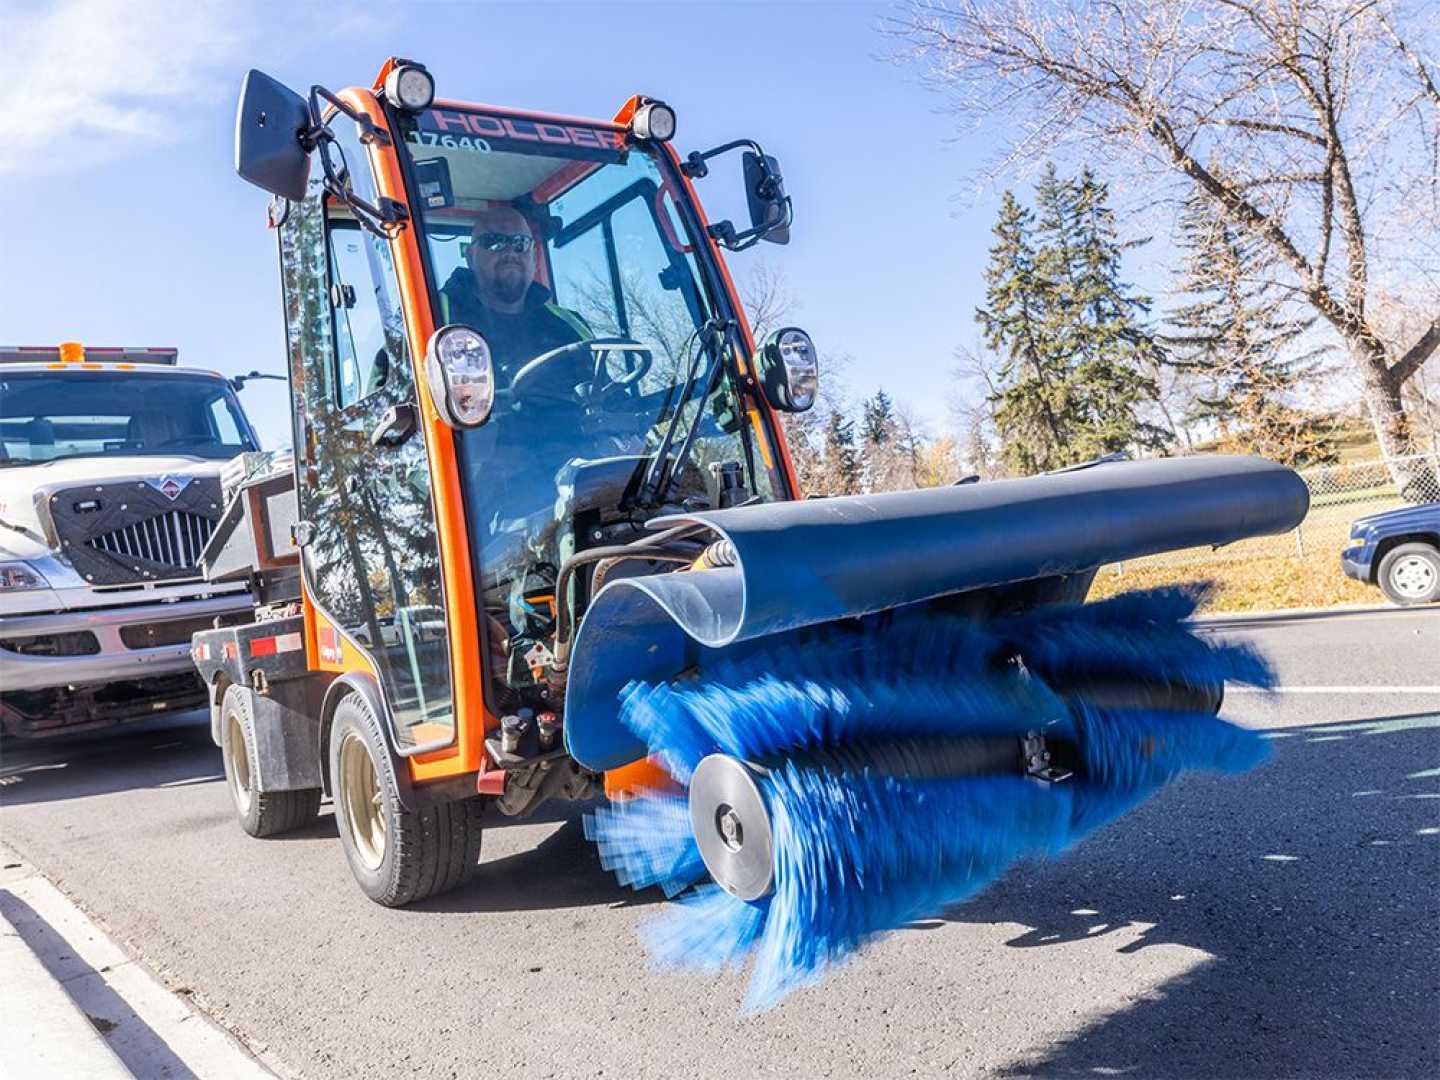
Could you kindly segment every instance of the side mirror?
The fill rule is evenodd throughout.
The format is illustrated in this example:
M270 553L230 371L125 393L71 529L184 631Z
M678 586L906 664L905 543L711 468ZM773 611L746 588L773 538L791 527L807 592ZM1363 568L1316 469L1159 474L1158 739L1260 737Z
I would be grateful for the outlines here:
M813 406L818 392L818 361L812 341L804 331L792 326L774 331L767 337L756 358L757 373L766 398L776 410L794 413L805 412Z
M788 243L794 205L785 192L780 168L776 159L764 153L762 148L752 140L739 139L704 152L696 151L690 153L680 166L682 173L693 180L708 176L710 159L736 149L746 148L742 158L743 174L751 223L749 228L740 233L728 219L709 225L709 234L716 242L732 251L743 251L763 239L780 244Z
M784 190L783 179L778 162L773 156L747 151L743 155L743 171L752 229L759 238L778 244L788 244L790 236L791 206Z
M262 72L252 69L247 74L242 85L235 123L235 169L242 178L270 193L294 201L305 198L310 166L310 153L301 136L310 128L310 112L306 101L283 84Z

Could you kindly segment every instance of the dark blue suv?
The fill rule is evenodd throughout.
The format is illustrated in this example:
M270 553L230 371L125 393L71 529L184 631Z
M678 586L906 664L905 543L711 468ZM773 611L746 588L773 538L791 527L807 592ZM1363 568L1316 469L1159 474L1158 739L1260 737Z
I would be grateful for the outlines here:
M1440 600L1440 501L1393 510L1358 519L1352 525L1349 541L1341 554L1342 567L1348 576L1368 584L1378 585L1387 597L1397 604L1412 605Z

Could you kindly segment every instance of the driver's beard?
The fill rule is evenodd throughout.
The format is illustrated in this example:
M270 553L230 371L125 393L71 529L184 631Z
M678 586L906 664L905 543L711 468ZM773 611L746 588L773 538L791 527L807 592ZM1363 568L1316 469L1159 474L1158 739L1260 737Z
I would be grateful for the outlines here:
M497 267L491 279L491 289L496 299L503 303L510 304L516 303L524 296L529 283L521 267L515 266L507 267Z

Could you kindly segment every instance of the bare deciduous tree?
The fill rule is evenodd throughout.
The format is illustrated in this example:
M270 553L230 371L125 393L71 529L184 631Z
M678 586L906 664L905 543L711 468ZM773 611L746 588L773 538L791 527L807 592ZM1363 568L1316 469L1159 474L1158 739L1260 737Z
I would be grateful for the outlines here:
M1215 212L1266 244L1280 273L1275 283L1319 315L1342 341L1359 381L1383 452L1394 457L1414 449L1415 433L1404 405L1404 385L1440 345L1440 301L1432 305L1419 331L1404 339L1387 338L1371 309L1374 291L1383 281L1420 280L1431 292L1440 278L1440 116L1434 10L1396 0L918 0L893 24L968 120L1004 119L1013 134L1002 167L1051 155L1066 144L1142 166L1138 174L1179 181L1207 197ZM1400 469L1397 482L1415 479Z

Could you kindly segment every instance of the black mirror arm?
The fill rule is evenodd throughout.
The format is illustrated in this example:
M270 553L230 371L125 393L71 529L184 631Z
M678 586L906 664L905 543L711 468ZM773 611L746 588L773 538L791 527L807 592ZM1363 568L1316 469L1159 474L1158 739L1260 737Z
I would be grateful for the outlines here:
M709 226L708 231L709 235L728 250L737 252L745 250L759 242L770 232L778 228L787 228L793 224L793 202L788 195L784 201L785 215L783 220L753 227L738 233L731 222L727 220L715 223Z
M763 157L763 149L751 139L737 139L703 152L693 150L682 163L680 167L683 174L691 179L702 178L708 175L707 160L739 148L746 148Z
M326 191L350 207L360 225L375 235L388 239L409 220L408 209L404 204L384 196L379 197L378 204L372 204L355 194L349 182L349 168L342 155L342 169L338 171L325 148L326 143L336 144L335 138L322 114L322 101L327 103L359 125L361 142L367 145L373 142L383 146L391 142L388 134L372 122L368 116L350 107L322 86L311 86L309 101L310 124L298 137L309 153L317 150L324 174Z
M265 380L288 381L286 376L256 371L252 371L246 374L234 376L227 381L234 390L241 391L248 381Z

